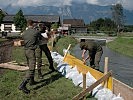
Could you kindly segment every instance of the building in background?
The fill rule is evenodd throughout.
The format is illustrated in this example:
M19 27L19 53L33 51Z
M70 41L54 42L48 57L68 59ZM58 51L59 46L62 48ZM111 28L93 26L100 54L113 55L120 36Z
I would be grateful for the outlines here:
M50 28L51 25L55 23L58 23L60 26L61 21L60 23L60 16L56 15L25 15L26 20L31 19L32 20L36 23L43 23ZM14 24L13 18L14 20L15 15L6 15L3 20L0 26L0 31L3 32L7 32L14 33L21 32L21 29L16 27Z
M85 24L83 19L63 19L63 23L62 27L58 28L61 30L62 28L63 34L69 34L82 33L87 33L87 28Z

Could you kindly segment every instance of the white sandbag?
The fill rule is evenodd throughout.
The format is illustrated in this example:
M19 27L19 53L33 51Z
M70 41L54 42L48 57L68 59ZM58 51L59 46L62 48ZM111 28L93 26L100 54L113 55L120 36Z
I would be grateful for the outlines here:
M82 73L78 74L76 77L75 76L72 80L75 85L76 86L77 86L82 83L83 79Z
M72 71L71 65L70 67L69 65L65 67L67 68L65 69L66 71L65 78L67 74Z
M90 86L94 83L95 83L95 80L90 78L91 79L86 79L86 88ZM83 81L79 86L83 88Z
M51 52L51 55L53 59L53 61L57 63L58 64L62 62L63 62L63 57L59 54L56 52Z
M67 54L71 54L70 53L69 49L68 52L67 49L63 49L63 53L65 56L66 52Z
M94 88L92 92L92 96L95 96L97 92L101 89L103 89L103 86L100 84Z
M69 70L70 72L67 73L65 77L69 79L72 79L73 76L76 72L78 74L77 68L75 67Z
M112 98L112 100L125 100L120 96L120 92L118 95Z
M62 73L63 71L64 73L66 66L69 64L64 63L60 63L57 67L57 70Z
M86 75L86 79L89 79L94 81L94 82L98 81L89 73L91 72L87 72Z
M78 86L83 87L83 77L81 72L79 75L79 73L76 66L74 68L70 68L72 67L68 64L64 62L63 61L63 57L59 54L55 52L51 52L52 57L54 62L55 62L59 65L57 65L57 70L63 75L67 78L72 80L75 85L76 86L80 85ZM125 100L121 97L120 96L120 95L117 96L112 93L112 91L106 88L103 88L101 84L98 85L98 86L93 89L92 94L93 96L99 100ZM96 82L96 79L88 72L86 75L86 87L90 87L89 86ZM65 53L65 50L64 51Z
M100 90L96 93L95 98L97 98L99 100L113 100L111 99L115 96L114 95L111 90L107 89L108 88L104 88Z

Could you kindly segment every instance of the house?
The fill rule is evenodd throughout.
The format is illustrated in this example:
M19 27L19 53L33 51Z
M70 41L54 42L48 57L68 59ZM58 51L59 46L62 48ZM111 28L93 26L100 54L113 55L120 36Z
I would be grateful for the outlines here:
M56 15L25 15L26 20L32 19L30 20L32 20L36 23L42 23L47 24L45 25L49 27L52 25L50 24L56 23L60 24L60 16ZM6 15L3 20L0 26L1 32L21 32L20 28L18 28L14 25L14 21L13 20L15 16L16 15Z
M65 32L72 33L87 33L87 27L86 27L83 19L64 19L63 22L62 30Z

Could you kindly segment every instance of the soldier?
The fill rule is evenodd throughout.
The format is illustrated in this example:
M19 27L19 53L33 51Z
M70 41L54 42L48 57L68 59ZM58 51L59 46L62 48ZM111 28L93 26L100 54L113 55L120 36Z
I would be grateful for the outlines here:
M101 59L102 53L103 55L103 50L101 46L102 45L100 45L97 43L93 41L85 41L85 39L83 39L82 41L81 39L80 46L81 50L83 50L82 54L82 58L85 65L86 62L88 58L90 62L90 65L91 67L97 69L95 70L99 70L99 63ZM85 54L87 50L89 51L89 55L85 58Z
M41 73L42 59L42 50L44 52L48 60L49 64L49 69L52 69L50 70L55 71L55 69L53 65L53 60L49 49L47 45L48 41L50 37L50 35L47 28L45 28L47 27L42 24L40 24L39 28L41 35L41 37L39 41L39 46L36 51L37 62L38 74L38 78L42 79L43 77L42 73Z
M31 91L26 88L27 83L30 83L30 85L34 85L36 82L34 81L35 67L36 63L35 50L37 48L38 40L40 33L39 35L39 31L37 31L34 29L33 28L33 22L32 20L28 20L27 23L28 27L27 28L23 33L22 36L24 40L24 44L25 54L27 61L27 62L29 69L26 74L26 76L22 83L20 84L19 89L23 91L24 93L29 94L30 92Z

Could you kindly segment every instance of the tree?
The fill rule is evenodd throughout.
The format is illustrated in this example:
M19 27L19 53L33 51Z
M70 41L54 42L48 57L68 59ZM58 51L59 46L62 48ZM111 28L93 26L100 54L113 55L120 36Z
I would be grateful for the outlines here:
M5 15L1 9L0 10L0 23L1 23Z
M55 23L51 25L51 29L57 30L58 26L59 27L58 23Z
M14 23L16 27L22 29L23 31L26 27L26 20L23 14L23 10L22 12L21 8L15 16L14 19Z
M113 5L111 9L112 11L112 17L117 26L117 31L119 36L120 29L123 29L124 25L124 19L123 8L121 4L116 4L114 5Z
M91 30L94 31L114 31L116 26L114 22L114 20L113 22L110 18L106 18L102 19L104 18L100 18L95 21L92 21L89 26L89 29L91 26Z

